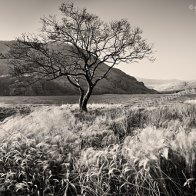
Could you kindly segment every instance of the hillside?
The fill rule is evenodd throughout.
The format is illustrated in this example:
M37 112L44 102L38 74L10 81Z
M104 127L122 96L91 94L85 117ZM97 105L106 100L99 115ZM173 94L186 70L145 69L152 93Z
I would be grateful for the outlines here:
M15 78L9 77L9 65L8 61L4 59L0 59L0 95L63 95L78 94L78 92L66 79L62 78L56 79L58 80L48 82L44 81L39 82L34 85L24 89L24 81L20 82ZM142 82L138 82L134 77L130 76L118 69L113 68L105 80L100 81L94 90L93 94L139 94L156 93L156 91L148 88ZM10 47L12 47L13 41L0 41L0 53L2 56L7 53ZM99 73L103 72L108 67L104 63L99 71Z
M149 79L137 78L138 80L144 82L145 86L148 86L146 87L151 88L156 90L160 92L173 92L182 91L188 88L195 88L196 90L196 80L193 80L187 81L172 79L174 80L165 80L153 79Z

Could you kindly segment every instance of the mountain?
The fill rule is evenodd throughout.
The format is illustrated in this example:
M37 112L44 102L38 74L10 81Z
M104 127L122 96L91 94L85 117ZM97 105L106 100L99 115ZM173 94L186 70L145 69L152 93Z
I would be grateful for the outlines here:
M155 89L156 90L160 92L177 92L182 91L188 88L192 88L196 89L196 80L185 81L181 80L171 79L173 80L165 80L153 79L149 79L137 78L138 80L144 82L145 85L149 88Z
M78 94L78 90L71 85L66 79L62 78L57 79L52 81L41 81L25 89L24 85L25 81L20 81L16 78L9 76L9 66L10 66L8 61L4 59L0 59L0 95L69 95ZM118 69L113 68L108 75L106 79L104 79L98 83L93 92L93 94L137 94L158 93L154 90L146 87L143 82L138 82L135 77L130 76ZM14 41L0 41L0 54L2 57L7 53L14 43ZM101 73L105 71L109 67L105 64L102 64L101 69L97 70Z

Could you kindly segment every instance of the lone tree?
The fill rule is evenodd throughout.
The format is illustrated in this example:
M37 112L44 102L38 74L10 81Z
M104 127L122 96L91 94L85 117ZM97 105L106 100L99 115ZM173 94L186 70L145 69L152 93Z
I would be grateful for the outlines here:
M16 43L10 52L13 66L12 71L15 76L30 78L32 82L43 80L52 80L61 77L65 77L72 85L78 89L80 93L79 106L81 111L87 111L87 104L94 88L100 80L104 79L114 66L122 62L131 63L142 59L146 57L150 58L152 51L152 46L147 43L142 37L142 32L138 27L136 28L131 27L129 22L125 19L113 21L109 23L100 20L98 16L88 13L86 9L80 9L74 6L73 3L63 3L59 8L62 14L61 20L55 16L41 18L43 25L40 35L35 35L25 34L18 38ZM103 64L108 64L107 69L104 69L101 73L97 71L102 69Z

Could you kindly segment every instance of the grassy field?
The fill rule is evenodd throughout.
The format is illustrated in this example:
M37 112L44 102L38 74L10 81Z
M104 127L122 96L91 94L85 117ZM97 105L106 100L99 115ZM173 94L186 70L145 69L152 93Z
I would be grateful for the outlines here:
M173 95L169 94L120 94L107 94L103 95L92 95L89 101L89 103L94 104L92 103L104 104L102 103L109 104L118 104L129 105L127 106L133 105L141 106L146 103L151 101L152 105L158 104L154 102L161 102L161 99L169 97L173 98L170 101L169 99L164 103L166 104L183 102L188 99L192 99L191 100L196 98L196 94L180 96L174 97ZM52 105L73 104L77 104L79 99L79 96L75 95L73 95L68 96L0 96L0 104L37 104Z
M196 195L196 108L195 100L183 103L188 97L181 97L161 104L159 95L152 97L144 95L132 96L132 100L125 95L121 96L121 102L114 101L113 95L107 95L108 100L107 104L90 104L88 113L79 113L77 105L72 104L58 105L11 105L1 105L0 110L0 195L4 196L24 196L28 195L41 196L70 196L74 195L95 196L147 196L174 196L191 196ZM193 99L192 95L189 99Z
M79 99L79 96L75 95L73 96L69 95L71 96L0 96L0 103L5 104L53 104L57 105L68 104L77 104ZM90 99L90 103L98 103L113 104L117 104L121 103L130 105L131 104L137 104L135 103L141 104L141 102L147 99L154 99L159 98L162 96L160 95L148 95L144 94L138 95L125 95L127 94L121 95L117 95L110 94L106 95L92 95Z

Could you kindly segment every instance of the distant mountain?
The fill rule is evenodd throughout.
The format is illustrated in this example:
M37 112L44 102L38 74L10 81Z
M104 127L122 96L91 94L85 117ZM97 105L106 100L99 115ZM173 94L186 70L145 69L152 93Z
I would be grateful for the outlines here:
M177 92L182 91L188 88L195 88L196 90L196 80L188 81L178 80L174 79L170 80L166 80L150 79L137 78L138 80L144 82L145 86L148 86L146 87L151 88L156 90L160 92Z
M66 79L62 78L57 79L53 81L41 81L25 89L24 85L25 81L20 81L16 78L12 78L9 74L9 65L8 61L4 59L0 59L0 95L63 95L78 94L78 90L71 85ZM158 93L154 90L150 89L145 86L143 82L138 82L134 77L130 76L118 69L113 68L106 78L99 82L92 93L97 94L137 94ZM8 52L14 41L0 41L0 55L3 56ZM107 65L103 64L98 72L100 73L107 69Z

